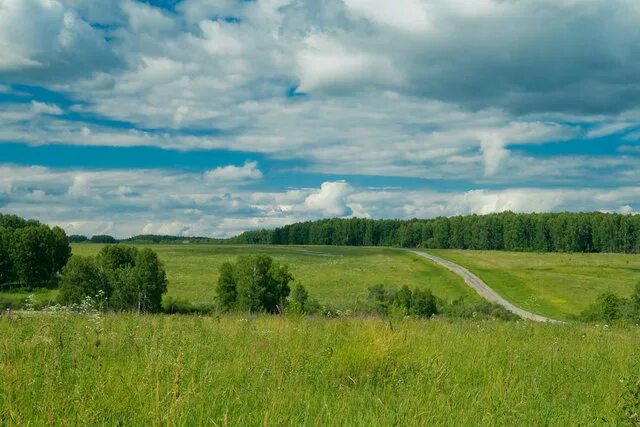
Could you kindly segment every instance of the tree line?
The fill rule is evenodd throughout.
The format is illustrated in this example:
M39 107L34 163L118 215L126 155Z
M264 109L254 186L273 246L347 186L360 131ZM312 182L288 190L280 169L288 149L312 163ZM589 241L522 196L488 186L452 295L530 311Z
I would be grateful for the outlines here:
M71 250L66 233L59 227L52 228L34 220L26 220L14 215L0 215L0 289L20 287L40 287L55 286L58 274L67 262L71 254Z
M640 215L626 215L596 212L582 213L522 213L505 212L487 215L472 215L426 219L396 220L377 220L357 218L345 219L327 219L297 223L270 230L248 231L228 241L233 243L254 244L274 244L374 246L421 247L444 249L463 249L550 252L603 252L636 253L640 252Z
M73 235L69 236L69 243L88 243L109 244L124 243L147 244L155 244L196 243L200 244L217 243L225 243L227 239L220 239L216 238L192 236L188 237L182 236L160 235L147 234L143 235L137 235L124 239L116 239L115 237L108 235L93 235L90 238L84 235Z

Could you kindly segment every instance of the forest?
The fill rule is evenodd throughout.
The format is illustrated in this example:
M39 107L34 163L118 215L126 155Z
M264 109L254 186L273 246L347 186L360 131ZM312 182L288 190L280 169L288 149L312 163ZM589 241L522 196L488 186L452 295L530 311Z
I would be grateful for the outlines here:
M260 230L246 232L230 240L234 243L259 244L334 245L420 247L443 249L464 249L542 252L599 252L638 253L640 249L640 215L626 215L596 212L582 213L522 213L505 212L496 214L443 217L432 219L390 220L377 220L357 218L343 219L326 219L292 224L273 230Z

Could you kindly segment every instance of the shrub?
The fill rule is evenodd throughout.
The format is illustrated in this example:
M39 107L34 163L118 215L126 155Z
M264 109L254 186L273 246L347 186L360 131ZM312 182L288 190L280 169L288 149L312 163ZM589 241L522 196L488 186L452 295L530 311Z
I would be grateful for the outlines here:
M405 315L410 313L411 307L412 305L413 295L411 291L405 284L400 290L395 293L393 300L394 306L404 311Z
M393 296L382 284L378 284L369 287L368 289L367 304L366 311L381 314L387 314L389 306L393 300Z
M307 309L308 299L309 301L309 295L307 291L302 284L297 284L292 291L290 295L290 299L289 308L291 312L296 313L306 313Z
M416 288L413 293L411 302L410 313L417 316L430 317L438 314L438 310L435 297L430 290L423 290Z
M599 295L596 300L581 316L584 320L591 321L600 321L611 322L620 318L623 311L624 313L623 307L625 303L624 299L621 298L611 292L606 292Z

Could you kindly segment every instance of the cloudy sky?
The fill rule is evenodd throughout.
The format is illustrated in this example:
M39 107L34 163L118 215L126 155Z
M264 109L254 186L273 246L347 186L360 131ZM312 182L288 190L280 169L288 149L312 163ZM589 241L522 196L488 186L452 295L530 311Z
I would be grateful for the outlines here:
M0 210L62 226L70 233L128 235L140 233L227 236L246 230L324 217L404 218L504 211L602 210L629 213L640 211L640 2L634 0L127 0L0 0Z

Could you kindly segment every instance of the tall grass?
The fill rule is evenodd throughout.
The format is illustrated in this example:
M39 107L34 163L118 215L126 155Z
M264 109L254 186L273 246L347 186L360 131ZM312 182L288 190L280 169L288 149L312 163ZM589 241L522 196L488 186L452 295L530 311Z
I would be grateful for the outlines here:
M616 425L623 417L628 387L640 377L640 328L623 328L586 325L549 326L519 322L429 320L384 320L376 318L345 318L341 319L225 316L221 317L51 314L0 315L0 425L51 424L88 425L465 425L591 425L608 421Z

